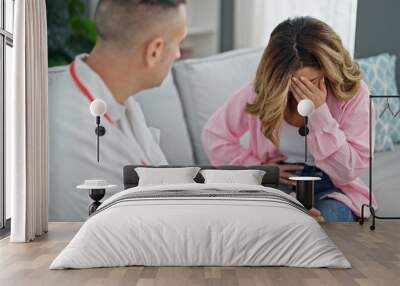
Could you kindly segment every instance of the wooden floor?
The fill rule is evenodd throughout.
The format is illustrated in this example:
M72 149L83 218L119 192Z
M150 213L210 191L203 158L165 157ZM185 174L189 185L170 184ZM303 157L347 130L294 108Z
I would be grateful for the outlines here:
M10 244L7 238L0 241L0 286L35 285L66 285L70 286L81 285L138 285L143 286L164 285L168 286L191 285L225 285L229 286L240 285L246 286L277 285L366 285L382 285L387 286L400 284L400 223L379 221L375 232L370 231L367 225L361 226L355 223L346 223L325 225L324 228L351 262L354 268L348 270L328 269L308 269L277 267L137 267L79 270L48 270L49 264L68 242L80 227L80 223L51 223L49 233L41 239L29 244Z

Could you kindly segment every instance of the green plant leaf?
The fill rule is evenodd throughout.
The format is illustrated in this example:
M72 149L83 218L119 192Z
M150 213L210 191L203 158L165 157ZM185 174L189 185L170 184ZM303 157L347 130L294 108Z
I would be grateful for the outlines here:
M96 41L96 29L95 22L89 17L85 16L86 4L81 0L46 0L48 25L48 34L49 52L48 56L49 62L49 66L62 65L70 62L77 54L90 52Z
M88 41L94 45L96 41L96 26L94 22L91 18L87 17L81 17L71 16L69 20L70 25L73 31L78 35L84 39Z

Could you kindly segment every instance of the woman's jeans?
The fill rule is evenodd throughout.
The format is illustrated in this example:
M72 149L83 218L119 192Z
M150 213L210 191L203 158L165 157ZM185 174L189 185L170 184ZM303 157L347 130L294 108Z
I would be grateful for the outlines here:
M315 182L314 207L320 211L326 222L338 222L336 221L344 222L355 221L356 219L350 208L343 203L334 199L328 198L320 198L333 192L337 192L342 193L342 191L334 186L330 179L328 175L321 170L313 166L304 166L303 170L292 171L293 174L297 176L316 176L321 178L321 180ZM290 186L284 185L280 185L279 189L287 193L295 192L295 187L291 188Z

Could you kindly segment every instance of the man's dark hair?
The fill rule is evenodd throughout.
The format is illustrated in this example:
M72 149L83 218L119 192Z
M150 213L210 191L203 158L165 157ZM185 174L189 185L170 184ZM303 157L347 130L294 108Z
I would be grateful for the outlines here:
M97 7L95 17L96 26L98 39L103 42L119 48L129 47L140 42L140 38L144 36L147 31L156 26L168 27L168 24L163 23L169 14L168 12L176 10L181 4L185 4L187 0L100 0Z

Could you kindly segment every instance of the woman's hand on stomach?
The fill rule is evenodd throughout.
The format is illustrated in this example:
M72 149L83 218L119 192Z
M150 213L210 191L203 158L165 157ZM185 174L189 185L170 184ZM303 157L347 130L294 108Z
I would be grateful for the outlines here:
M274 165L278 167L279 169L279 173L280 177L279 180L281 184L284 184L290 186L294 186L296 185L295 181L293 181L289 180L289 177L293 177L295 175L289 171L303 170L304 167L300 165L284 164L280 163L283 161L287 159L287 157L283 155L279 155L275 157L264 163L266 165Z
M272 158L266 162L265 161L265 165L274 165L278 167L279 168L280 178L280 182L281 184L285 184L290 186L294 186L297 184L293 181L289 180L289 177L293 177L293 173L290 173L290 171L301 170L305 167L299 165L283 164L279 163L287 159L287 157L283 155L279 155L273 158ZM311 208L308 213L319 223L324 222L324 218L321 215L320 211L314 208ZM288 194L294 197L296 197L296 192L292 192Z

